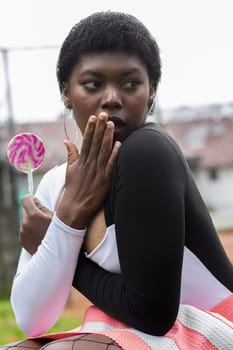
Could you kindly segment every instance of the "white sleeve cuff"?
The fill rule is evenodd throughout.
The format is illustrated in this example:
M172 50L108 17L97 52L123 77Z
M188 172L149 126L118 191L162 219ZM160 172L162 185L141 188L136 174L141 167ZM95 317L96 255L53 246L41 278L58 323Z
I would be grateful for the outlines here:
M59 219L55 212L52 218L52 219L51 223L52 221L56 227L57 226L58 229L63 231L64 233L77 235L83 237L84 237L87 229L86 228L81 230L80 229L76 229L71 227L67 225Z

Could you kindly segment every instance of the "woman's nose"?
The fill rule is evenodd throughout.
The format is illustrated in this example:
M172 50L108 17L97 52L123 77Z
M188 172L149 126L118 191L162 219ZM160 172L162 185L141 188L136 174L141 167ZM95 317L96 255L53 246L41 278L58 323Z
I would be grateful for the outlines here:
M112 109L117 108L121 108L122 104L122 99L118 88L111 86L107 86L109 87L106 87L103 93L101 104L101 107L104 109L108 108Z

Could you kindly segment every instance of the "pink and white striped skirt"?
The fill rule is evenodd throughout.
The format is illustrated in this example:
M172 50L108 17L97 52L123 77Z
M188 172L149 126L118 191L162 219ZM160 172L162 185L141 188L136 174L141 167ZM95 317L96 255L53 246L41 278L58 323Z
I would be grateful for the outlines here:
M80 327L64 333L54 333L46 336L46 338L59 339L87 333L98 333L106 336L117 342L120 347L125 350L187 350L191 349L196 350L233 350L233 294L215 307L210 311L202 310L192 306L181 304L179 310L177 318L172 328L163 336L153 336L137 330L113 319L94 306L90 306L87 310L85 314L83 325Z

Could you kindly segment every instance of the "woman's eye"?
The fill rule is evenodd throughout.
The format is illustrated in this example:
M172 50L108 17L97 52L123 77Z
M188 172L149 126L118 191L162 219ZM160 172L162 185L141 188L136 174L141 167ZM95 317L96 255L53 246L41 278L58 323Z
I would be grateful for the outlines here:
M140 82L136 80L131 80L133 81L129 81L124 84L125 89L135 89L140 83Z
M84 85L87 89L91 90L95 90L101 86L100 82L96 81L86 81L88 82L83 82L82 85Z

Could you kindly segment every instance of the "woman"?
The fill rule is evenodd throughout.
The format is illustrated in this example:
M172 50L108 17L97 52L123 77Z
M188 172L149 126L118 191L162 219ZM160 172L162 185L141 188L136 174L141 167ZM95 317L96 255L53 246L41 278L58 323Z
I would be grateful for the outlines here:
M154 347L162 336L172 330L181 304L186 304L207 310L211 309L230 296L233 290L233 269L220 243L207 210L195 185L188 167L179 148L171 138L155 124L145 122L152 107L161 73L159 50L154 39L142 23L132 16L113 12L100 12L83 19L71 30L61 48L57 68L57 76L65 106L72 109L77 124L84 136L80 157L73 143L66 142L68 153L68 163L51 170L43 179L34 198L26 197L23 201L25 212L20 235L23 248L16 276L13 282L11 300L18 324L29 336L37 336L49 329L59 316L67 300L72 284L101 310L113 319L118 328L125 324L133 329L130 335L138 336L147 346ZM85 344L81 335L52 342L44 338L25 341L15 346L54 349L93 349L102 349L98 332L102 333L103 348L113 349L128 348L122 343L124 336L118 342L109 342L101 322L94 324L86 322L80 332L91 332ZM116 340L111 332L108 337Z

